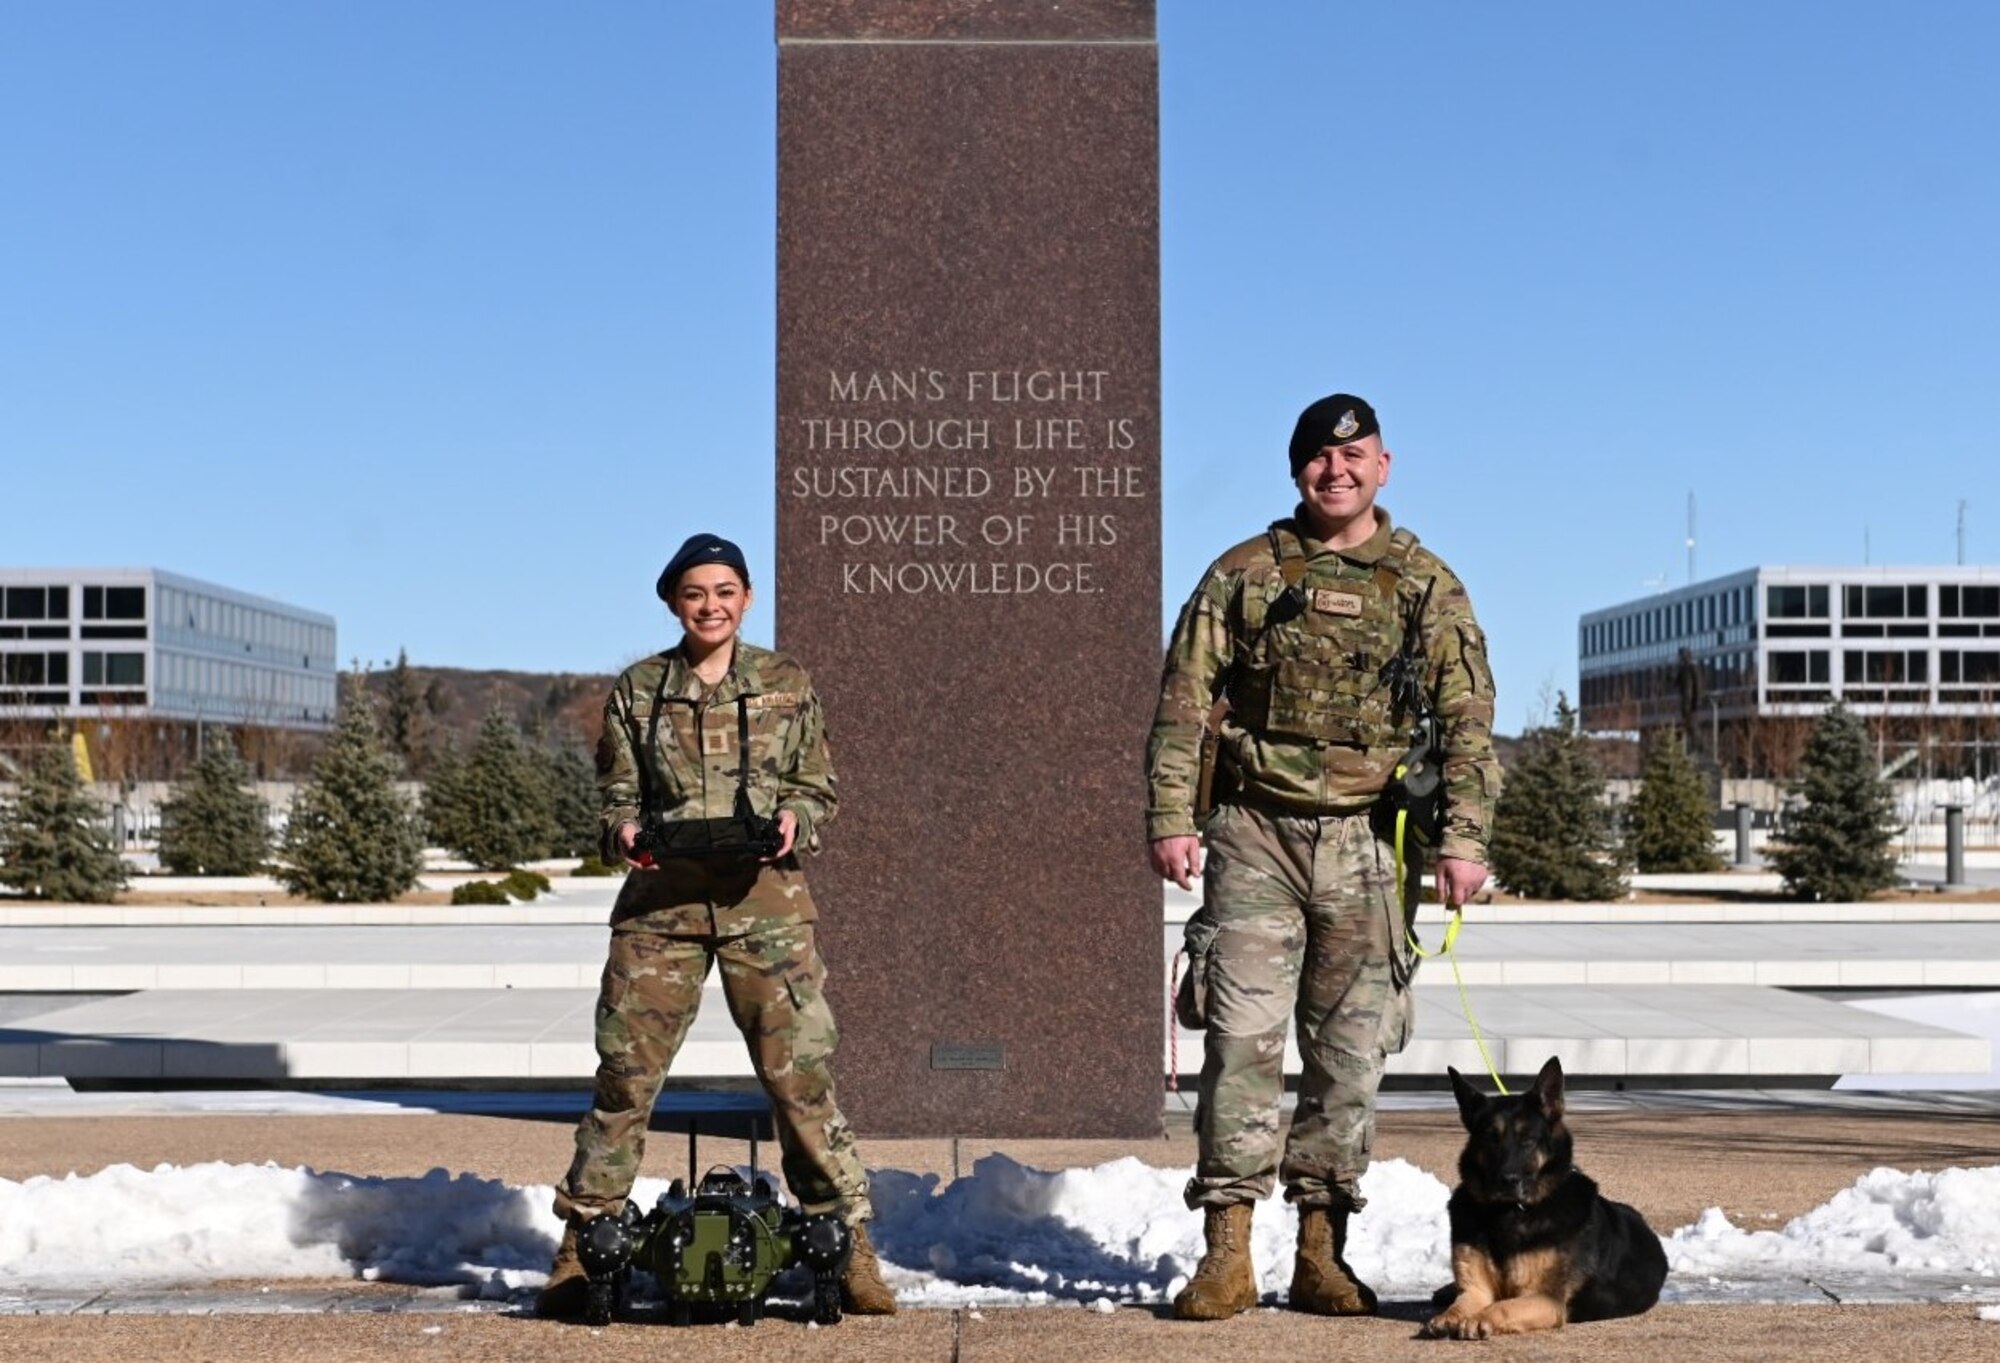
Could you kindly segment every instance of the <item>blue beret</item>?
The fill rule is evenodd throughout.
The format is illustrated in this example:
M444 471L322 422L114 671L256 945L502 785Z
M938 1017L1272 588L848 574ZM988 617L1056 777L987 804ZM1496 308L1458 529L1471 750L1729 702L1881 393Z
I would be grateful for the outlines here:
M656 583L656 592L663 601L669 601L679 578L689 568L709 564L721 564L732 568L747 586L749 579L746 562L741 549L734 542L704 531L690 536L668 562Z
M1322 448L1379 434L1379 424L1374 410L1364 399L1348 394L1334 394L1314 402L1300 416L1290 443L1289 453L1292 474L1295 478Z

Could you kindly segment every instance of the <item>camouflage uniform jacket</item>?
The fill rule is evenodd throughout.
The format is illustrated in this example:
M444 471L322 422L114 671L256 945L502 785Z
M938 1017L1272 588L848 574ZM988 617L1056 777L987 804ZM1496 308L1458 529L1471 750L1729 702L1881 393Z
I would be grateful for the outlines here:
M1161 695L1147 749L1149 839L1192 834L1200 736L1214 698L1227 687L1233 707L1221 730L1222 768L1239 799L1283 812L1306 814L1353 812L1374 802L1408 747L1413 719L1394 707L1380 668L1401 650L1405 623L1430 585L1418 630L1429 694L1441 718L1448 817L1438 855L1483 863L1501 777L1491 738L1495 696L1484 639L1463 584L1451 570L1378 508L1376 533L1352 550L1334 550L1306 535L1300 511L1272 528L1303 552L1305 610L1290 620L1266 618L1285 587L1271 534L1244 541L1213 563L1181 614L1168 646Z
M639 769L657 703L659 719L645 784L668 817L695 819L728 817L733 813L740 766L738 700L747 713L750 752L749 793L754 811L767 818L789 809L797 818L796 848L817 852L820 827L835 816L838 800L824 730L823 712L806 670L787 655L737 640L730 670L715 687L704 687L678 647L635 663L619 676L605 704L603 733L596 754L604 860L616 866L622 859L614 837L620 824L639 820L642 788Z

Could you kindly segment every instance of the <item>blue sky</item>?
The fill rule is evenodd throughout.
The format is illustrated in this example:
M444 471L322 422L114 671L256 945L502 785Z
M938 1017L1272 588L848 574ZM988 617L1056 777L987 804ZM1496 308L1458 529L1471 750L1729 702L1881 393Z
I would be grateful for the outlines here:
M0 563L156 565L334 613L345 658L536 670L609 670L662 640L651 576L690 528L733 532L766 583L773 563L775 52L765 3L150 0L0 3ZM1398 460L1383 502L1466 578L1493 643L1502 730L1518 730L1551 685L1574 689L1577 615L1687 578L1687 497L1696 495L1700 576L1766 563L1951 563L1964 499L1969 562L2000 558L2000 200L1999 7L1975 3L1252 3L1162 0L1163 573L1170 616L1213 554L1290 507L1283 448L1299 407L1335 388L1372 398ZM769 600L749 632L769 640Z

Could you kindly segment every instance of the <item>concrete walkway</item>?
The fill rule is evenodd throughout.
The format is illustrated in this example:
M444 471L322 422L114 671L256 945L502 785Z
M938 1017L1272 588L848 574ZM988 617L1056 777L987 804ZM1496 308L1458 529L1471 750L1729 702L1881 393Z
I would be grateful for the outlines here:
M596 1068L591 1032L595 991L584 989L239 990L160 990L52 1007L0 1026L0 1076L170 1081L587 1080ZM1416 1040L1390 1063L1391 1074L1441 1075L1449 1064L1467 1072L1531 1073L1553 1054L1576 1076L1671 1078L1785 1076L1827 1080L1843 1075L1984 1073L1992 1067L1988 1041L1780 989L1739 986L1475 986L1462 996L1448 983L1419 986ZM694 1022L674 1072L680 1078L749 1077L748 1054L719 999L711 997ZM1190 1077L1200 1066L1201 1037L1177 1029L1167 1037L1162 1070ZM1287 1043L1287 1073L1301 1067L1295 1043ZM1468 1002L1483 1034L1483 1048L1462 1008Z
M595 988L604 960L607 932L601 920L591 924L317 926L0 927L0 992L114 992L149 990ZM1488 910L1468 917L1455 950L1467 984L1729 984L1808 988L2000 988L2000 922L1746 922L1587 920L1524 923ZM1163 962L1180 950L1183 924L1170 922L1162 930ZM1431 949L1443 938L1437 915L1424 915L1418 931Z
M570 1081L592 1074L591 1014L617 880L558 880L554 896L515 906L0 906L0 1076L172 1081ZM1623 1079L1885 1076L1986 1074L1993 1067L1988 1041L1793 991L2000 989L2000 906L1941 897L1860 905L1727 902L1471 906L1453 960L1431 959L1419 974L1417 1041L1392 1062L1391 1073L1437 1075L1446 1067L1528 1074L1552 1053L1574 1074ZM693 1078L747 1077L749 1062L718 998L709 999L675 1071ZM1199 897L1168 886L1162 903L1161 1017L1187 917ZM1164 1037L1163 1072L1187 1075L1199 1068L1200 1038L1179 1031ZM1757 876L1649 877L1656 887L1701 893ZM1418 930L1433 950L1442 940L1440 909L1421 909ZM187 879L174 892L196 895L204 882Z

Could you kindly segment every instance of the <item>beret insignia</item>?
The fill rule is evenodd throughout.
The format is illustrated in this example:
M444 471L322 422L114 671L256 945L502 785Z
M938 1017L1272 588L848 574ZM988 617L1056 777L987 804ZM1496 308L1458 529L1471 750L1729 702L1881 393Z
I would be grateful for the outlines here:
M1354 411L1350 409L1342 414L1332 430L1333 437L1344 440L1353 436L1359 430L1359 422Z

